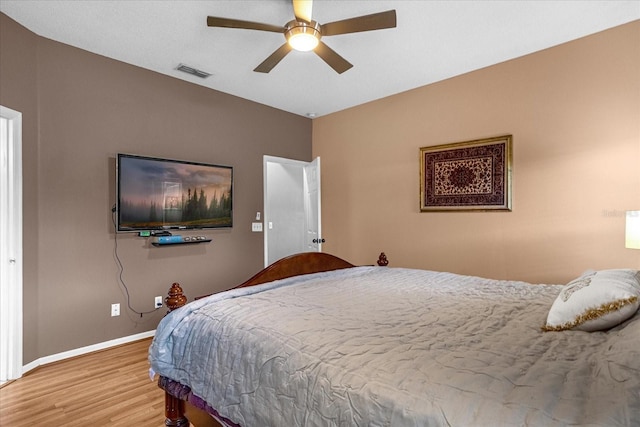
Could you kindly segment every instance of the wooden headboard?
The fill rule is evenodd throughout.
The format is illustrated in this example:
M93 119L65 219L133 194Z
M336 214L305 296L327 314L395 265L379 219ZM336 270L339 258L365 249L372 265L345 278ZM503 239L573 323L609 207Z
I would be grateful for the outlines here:
M246 281L232 288L232 289L257 285L272 281L300 275L322 272L354 267L356 266L336 256L327 253L317 252L305 252L286 257L279 260L265 268ZM165 299L165 303L169 310L169 312L185 305L187 300L179 283L174 283L169 290L168 295ZM383 251L379 256L377 263L380 266L388 266L388 261L386 256ZM196 297L196 300L209 296L209 294Z
M240 285L236 286L236 288L251 286L295 276L354 267L354 265L342 259L328 253L316 252L306 252L292 255L279 260L262 270L252 277Z

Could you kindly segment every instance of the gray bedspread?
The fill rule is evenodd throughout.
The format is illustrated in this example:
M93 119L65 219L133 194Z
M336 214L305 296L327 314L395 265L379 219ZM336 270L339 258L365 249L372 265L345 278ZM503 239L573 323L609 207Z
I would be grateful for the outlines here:
M640 313L608 332L541 332L547 313L561 286L494 280L437 272L397 268L359 267L327 273L319 273L221 293L192 303L168 315L158 327L149 355L152 371L188 386L223 416L245 427L324 426L487 426L640 426Z

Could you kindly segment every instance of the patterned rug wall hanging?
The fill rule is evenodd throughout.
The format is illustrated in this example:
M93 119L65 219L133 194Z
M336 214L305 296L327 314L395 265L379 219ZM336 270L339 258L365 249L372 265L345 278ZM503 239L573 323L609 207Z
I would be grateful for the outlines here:
M420 148L420 208L421 212L436 211L488 210L511 211L512 138L512 134L496 137Z

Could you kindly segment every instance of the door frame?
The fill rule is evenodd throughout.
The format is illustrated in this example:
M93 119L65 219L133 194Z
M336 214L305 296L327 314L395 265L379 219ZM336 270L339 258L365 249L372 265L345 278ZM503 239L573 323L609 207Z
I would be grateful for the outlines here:
M0 105L0 117L6 120L6 132L8 137L5 145L4 136L0 149L0 184L3 188L0 192L0 327L0 383L22 377L23 349L23 258L22 185L22 113Z

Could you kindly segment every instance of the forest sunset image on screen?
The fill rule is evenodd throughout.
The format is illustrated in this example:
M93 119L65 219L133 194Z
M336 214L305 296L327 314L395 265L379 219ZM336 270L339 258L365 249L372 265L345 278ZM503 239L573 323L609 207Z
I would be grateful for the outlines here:
M118 162L118 231L127 231L178 227L191 228L232 227L232 167L151 158L119 154Z

